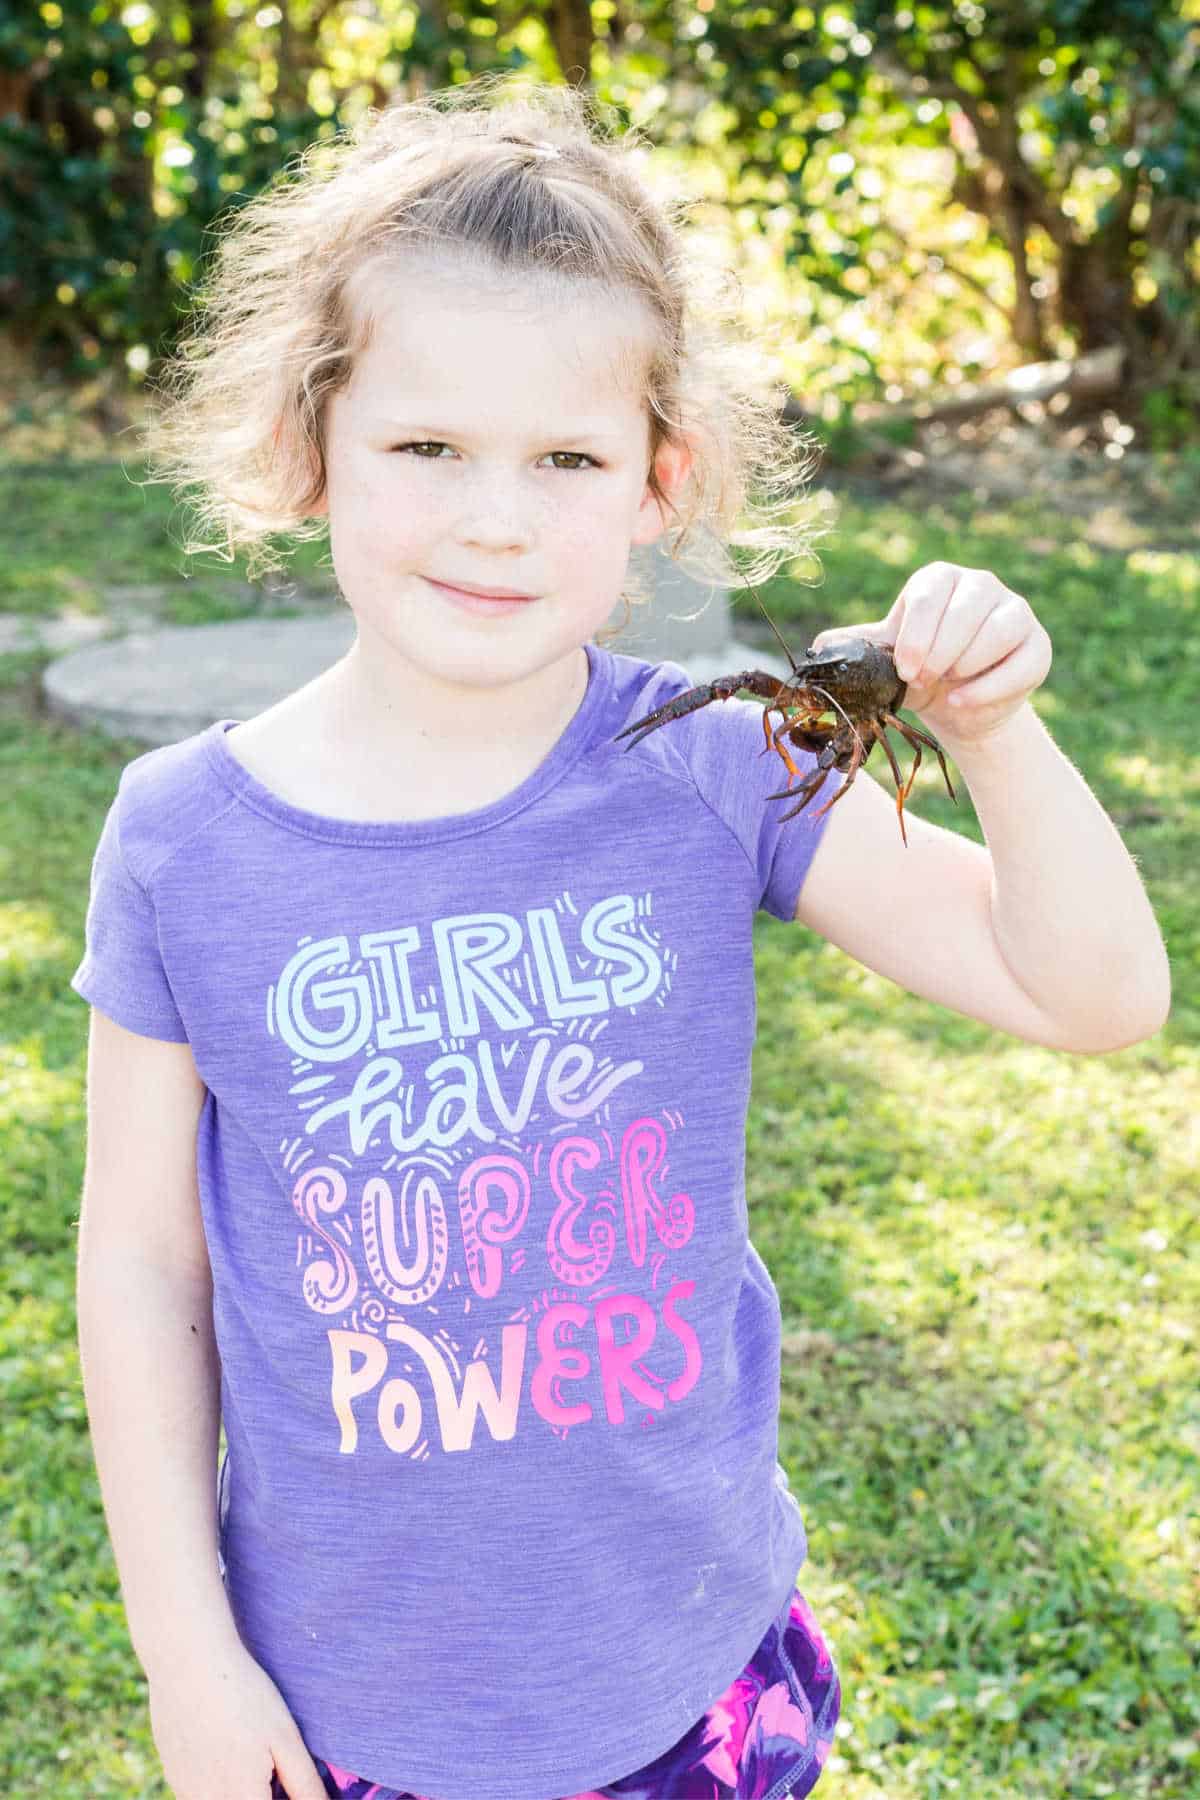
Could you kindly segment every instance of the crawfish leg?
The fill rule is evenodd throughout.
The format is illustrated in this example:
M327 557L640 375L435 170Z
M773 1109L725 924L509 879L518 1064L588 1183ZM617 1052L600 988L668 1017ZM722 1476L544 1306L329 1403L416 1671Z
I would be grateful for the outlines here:
M957 798L950 779L941 747L933 737L910 725L893 713L885 713L883 716L887 724L897 728L913 748L919 760L918 743L923 744L934 751L938 760L951 798L956 801ZM916 763L912 772L915 776Z
M907 781L903 779L902 773L884 728L878 727L876 733L877 739L882 745L892 770L897 790L896 805L903 842L907 848L907 838L903 812L904 804L910 792L921 761L920 747L914 744L914 762Z
M790 713L781 708L783 715L782 722L768 737L768 747L773 747L781 757L788 772L788 788L791 781L799 772L792 760L782 739L789 738L796 747L806 749L815 756L825 749L831 738L831 732L811 729L805 722L820 717L820 708L816 713L810 714L793 707Z
M789 788L766 798L798 798L798 804L779 817L781 822L793 817L806 807L819 790L831 767L840 767L840 759L832 756L828 763L818 760L817 766L799 790L793 791ZM812 817L819 818L848 791L863 760L864 752L863 739L856 734L856 738L843 783L832 797ZM829 753L822 752L822 758Z
M819 808L813 816L814 820L822 816L847 793L864 759L865 745L862 737L856 737L853 753L844 781L835 794Z
M781 739L793 729L792 723L786 711L781 708L781 723L773 730L766 725L771 710L769 706L763 712L766 742L763 754L769 749L774 748L783 761L788 772L788 782L789 788L791 779L797 775L798 771Z
M797 799L797 804L789 811L780 815L781 821L793 817L807 806L820 788L830 770L826 768L819 768L814 770L798 790L793 790L789 787L776 793L767 796L768 799L785 798Z
M763 699L774 699L780 690L779 678L761 671L749 670L717 678L712 682L687 690L650 714L616 734L614 742L637 732L625 748L630 749L648 733L673 720L684 716L717 700L727 700L744 689Z
M760 754L765 754L772 746L772 738L787 725L787 714L785 709L779 705L780 697L788 686L787 681L779 681L778 689L772 700L763 709L764 749ZM770 713L778 708L781 712L783 722L774 734L769 723ZM782 753L787 762L786 754ZM777 743L774 748L778 749Z
M881 743L895 779L897 790L906 798L911 788L913 778L920 760L919 750L916 751L916 760L906 783L890 742L882 728L876 728L876 740Z

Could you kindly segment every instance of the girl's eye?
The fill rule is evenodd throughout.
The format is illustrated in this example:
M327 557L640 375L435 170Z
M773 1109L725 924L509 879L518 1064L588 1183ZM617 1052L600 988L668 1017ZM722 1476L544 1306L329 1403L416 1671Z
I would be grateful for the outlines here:
M394 446L397 451L415 451L420 452L427 449L439 451L450 447L436 441L429 440ZM595 467L601 466L595 459L584 453L557 451L548 454L554 457L565 457L573 459L577 468L581 464L590 464ZM419 456L418 460L443 460L439 455L429 457ZM562 469L558 472L575 472Z
M599 463L585 453L581 453L557 451L548 454L555 457L565 457L573 459L576 466L589 462L593 467L600 467Z

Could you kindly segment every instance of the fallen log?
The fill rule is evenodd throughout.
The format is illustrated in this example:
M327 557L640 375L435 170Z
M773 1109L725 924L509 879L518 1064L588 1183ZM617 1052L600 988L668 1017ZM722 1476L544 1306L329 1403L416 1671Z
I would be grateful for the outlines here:
M962 421L1003 405L1015 411L1033 401L1044 402L1061 393L1099 401L1120 388L1125 362L1124 346L1115 345L1084 354L1073 361L1059 359L1031 364L1011 370L997 382L941 400L924 401L874 412L857 422L869 438L872 426L908 422L918 426L937 421ZM786 403L782 414L789 422L804 423L815 415L793 396Z

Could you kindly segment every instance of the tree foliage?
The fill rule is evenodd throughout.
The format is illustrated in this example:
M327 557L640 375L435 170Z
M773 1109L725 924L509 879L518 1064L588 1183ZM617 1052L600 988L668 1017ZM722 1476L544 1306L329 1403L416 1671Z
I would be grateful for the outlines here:
M882 287L897 307L936 276L946 316L927 315L923 328L941 341L966 309L1001 321L1013 352L1027 359L1122 345L1132 378L1200 383L1200 91L1200 0L1061 0L1056 6L935 0L898 8L868 0L791 8L697 0L263 0L38 0L0 7L0 319L39 360L79 373L122 362L139 375L173 343L216 216L260 188L302 145L371 107L505 66L541 80L587 83L620 123L634 123L666 151L705 154L725 180L719 204L766 229L814 317L836 317ZM915 243L883 201L902 152L926 151L940 200L932 237ZM862 350L846 364L846 383L858 396L888 392L888 374ZM932 372L943 375L959 354L949 345Z

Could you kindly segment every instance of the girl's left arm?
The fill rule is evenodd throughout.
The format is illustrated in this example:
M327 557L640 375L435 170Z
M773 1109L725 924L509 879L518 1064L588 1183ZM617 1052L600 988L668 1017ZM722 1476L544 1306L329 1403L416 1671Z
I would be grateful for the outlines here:
M905 703L954 759L971 792L987 848L906 813L909 848L900 841L895 805L877 782L859 779L831 811L822 844L802 889L795 916L870 967L921 995L1035 1042L1086 1053L1115 1050L1154 1034L1167 1018L1171 972L1163 941L1137 870L1112 821L1040 721L1027 698L1050 669L1050 639L1026 603L988 572L939 563L925 566L910 579L885 620L848 630L890 645L909 687ZM816 646L847 634L845 629L820 634Z

